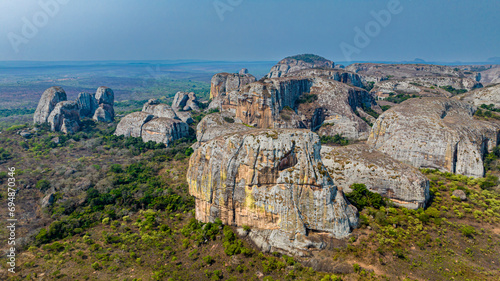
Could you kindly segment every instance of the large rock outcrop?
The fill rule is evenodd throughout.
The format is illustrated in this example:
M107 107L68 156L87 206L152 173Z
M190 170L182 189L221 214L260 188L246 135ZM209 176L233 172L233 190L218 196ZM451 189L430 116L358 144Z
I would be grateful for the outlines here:
M114 111L114 92L110 88L106 87L99 87L95 94L95 99L98 105L94 114L92 118L97 121L104 122L113 122L115 114Z
M312 69L305 69L293 72L288 73L283 77L302 77L304 78L319 77L333 80L348 84L357 87L362 87L363 85L361 78L357 74L340 69L316 68Z
M320 68L334 69L335 63L322 57L316 55L308 54L302 54L304 55L299 55L288 57L282 60L277 64L271 68L270 73L265 76L268 78L277 78L282 77L289 73L294 72L305 69Z
M238 91L233 91L228 93L212 103L219 102L221 111L233 113L236 118L246 124L259 128L308 128L323 135L330 135L341 134L350 139L366 139L370 130L369 126L365 120L375 121L375 119L364 111L370 109L381 112L371 95L363 89L355 87L326 78L312 77L307 78L293 77L267 79L249 84ZM322 127L326 122L329 126Z
M115 131L115 135L122 135L126 137L141 137L144 142L152 141L158 143L170 144L174 141L180 139L189 135L189 128L187 124L180 119L175 111L171 107L166 104L162 104L157 100L153 99L144 104L142 111L129 114L122 118Z
M143 125L142 128L141 136L144 142L152 141L158 143L163 143L167 145L178 139L185 137L189 134L189 128L187 124L179 120L168 118L161 118L155 118L148 122Z
M254 129L237 122L238 120L233 115L228 112L223 112L221 113L216 113L210 114L204 117L198 124L196 133L198 142L206 142L215 138L221 136L233 133L246 131Z
M122 135L126 137L142 137L142 129L145 124L154 118L154 115L144 112L136 112L129 114L122 118L117 127L115 131L115 135Z
M41 124L46 123L49 116L58 103L67 100L67 96L65 91L60 87L51 87L43 93L36 110L34 114L34 124Z
M78 96L76 101L78 105L80 113L80 118L91 118L94 116L95 112L98 107L98 102L95 98L95 94L87 93L80 93Z
M80 111L77 102L73 101L63 101L58 103L52 111L46 121L50 124L52 131L60 131L65 133L70 134L77 132L80 128Z
M434 168L468 176L480 177L484 176L484 165L483 161L485 154L499 144L500 129L498 125L482 121L475 120L473 116L475 109L470 105L455 99L439 98L420 98L405 101L398 106L392 108L380 116L373 127L368 140L368 144L400 161L418 168Z
M240 226L245 225L252 227L250 238L266 251L282 250L297 255L306 255L309 248L321 248L325 246L319 239L309 240L310 236L346 237L357 224L357 211L345 198L341 190L337 189L321 162L319 137L314 133L304 130L258 130L219 137L203 144L191 155L187 176L190 194L195 197L197 219L204 222L212 222L219 217L224 224Z
M244 86L248 84L256 81L256 79L253 75L246 73L241 74L229 73L219 73L212 76L211 82L210 99L214 99L223 94L227 92L237 90Z
M365 184L370 191L378 193L388 198L396 205L412 209L423 208L429 198L429 180L417 169L409 165L402 163L383 153L370 148L364 144L355 144L355 145L331 147L327 146L322 146L321 154L323 163L327 169L337 187L341 188L346 193L352 192L350 185L357 183Z
M478 107L484 104L487 105L493 104L495 108L500 108L500 84L496 84L469 92L456 97L456 98L460 100L474 105Z
M189 111L194 110L199 111L198 101L196 96L194 92L187 93L185 92L177 92L174 98L172 105L172 109L176 111Z

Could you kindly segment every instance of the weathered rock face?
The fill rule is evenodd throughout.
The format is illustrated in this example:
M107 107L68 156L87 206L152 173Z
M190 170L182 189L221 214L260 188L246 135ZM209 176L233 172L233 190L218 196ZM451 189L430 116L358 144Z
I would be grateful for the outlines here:
M355 63L344 68L348 71L356 73L360 75L364 81L370 81L374 82L386 80L388 76L397 79L403 79L409 77L426 77L430 76L439 77L445 76L450 77L467 77L461 70L446 66L423 64L394 64L372 63Z
M187 93L183 92L177 92L175 96L172 104L172 108L176 111L180 111L181 110L186 111L195 110L199 111L198 102L196 96L194 92Z
M311 247L322 247L322 243L315 243L308 240L308 234L320 232L339 238L347 236L357 224L357 211L345 198L341 190L336 188L321 162L319 137L315 134L304 130L259 130L224 136L202 144L191 156L187 176L190 193L195 197L196 207L196 218L204 222L212 222L218 217L227 225L247 225L252 227L252 239L265 250L281 249L299 255Z
M210 99L214 99L223 94L230 91L239 90L243 86L256 81L256 79L254 76L247 73L243 74L222 73L218 73L212 77L211 84Z
M80 112L80 117L83 118L92 118L98 106L99 106L97 101L95 98L95 94L85 93L80 93L76 101L78 105Z
M158 100L154 99L152 99L145 103L142 110L143 112L151 114L157 117L176 119L178 119L178 117L176 113L169 105L165 104L161 104Z
M362 87L363 85L361 78L357 74L339 69L320 69L314 68L316 69L307 69L301 70L294 72L290 72L283 76L288 77L303 77L307 78L314 77L319 77L333 80L348 84L357 87Z
M145 124L142 128L141 136L144 142L151 141L159 143L163 143L167 145L176 140L185 137L189 134L188 130L189 128L187 124L179 120L168 118L161 118L155 118Z
M236 120L234 116L226 111L221 113L216 113L210 114L206 116L198 123L197 128L197 138L198 142L206 142L215 138L221 136L233 133L247 131L253 129L249 127L242 124L240 120Z
M474 105L479 107L483 104L489 105L493 104L495 108L500 108L500 84L489 86L488 87L475 90L455 97L460 100Z
M348 146L334 147L322 146L321 154L323 162L335 184L346 193L352 192L350 186L355 183L360 183L365 184L370 191L378 193L388 198L396 205L412 209L423 208L429 198L429 180L416 168L400 162L385 154L376 150L370 148L364 144L357 144Z
M80 117L79 113L80 111L77 103L73 101L65 101L57 103L57 104L47 119L47 121L50 125L52 131L60 131L69 134L74 133L78 131L80 127Z
M96 92L95 96L98 106L94 114L93 119L97 121L110 122L114 121L114 92L110 88L106 87L99 87Z
M249 73L247 68L243 68L239 71L239 75L244 75Z
M322 57L314 55L307 54L305 55L299 55L286 58L282 60L276 65L271 68L270 73L265 76L268 78L277 78L282 77L289 73L294 72L305 69L320 68L329 68L333 69L335 66L334 62L328 60Z
M370 94L365 90L329 79L321 78L309 78L287 77L281 78L267 79L250 84L237 91L230 92L214 101L220 103L219 107L224 112L229 112L242 122L258 128L309 128L323 135L330 135L341 134L350 139L366 139L370 130L369 126L361 117L369 119L373 118L362 110L370 107L377 111L382 112ZM316 97L314 101L299 104L299 99L304 93ZM320 127L326 122L330 126Z
M498 125L473 119L474 108L468 104L454 99L440 98L421 98L408 100L382 114L377 120L371 131L368 144L400 161L418 168L433 168L469 176L480 177L484 175L483 161L485 154L499 144L500 129Z
M154 115L144 112L136 112L129 114L122 118L117 127L115 131L115 135L122 135L126 137L142 137L142 129L145 124L154 118Z
M414 78L408 78L400 80L387 80L376 83L373 91L380 91L386 93L392 92L413 93L419 93L426 89L425 88L433 89L433 92L439 91L450 98L451 93L439 89L439 87L447 86L451 86L456 89L461 89L470 90L482 87L482 84L469 78L451 77L416 77Z
M55 107L57 103L67 100L67 96L64 90L60 87L51 87L44 92L40 100L34 115L34 124L41 124L46 123L49 116Z

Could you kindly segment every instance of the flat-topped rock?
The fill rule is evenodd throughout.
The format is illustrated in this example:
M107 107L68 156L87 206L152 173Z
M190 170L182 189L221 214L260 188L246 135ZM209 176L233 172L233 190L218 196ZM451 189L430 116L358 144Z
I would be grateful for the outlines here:
M142 127L148 122L154 118L154 115L144 112L136 112L129 114L122 118L117 127L114 134L119 136L120 135L127 137L142 137Z
M161 118L155 118L149 121L142 126L141 136L144 142L152 141L158 143L163 143L167 145L178 139L188 136L189 132L188 131L189 128L187 124L179 120L168 118L159 117Z
M370 148L365 144L355 144L355 145L331 147L327 146L323 146L321 151L322 161L337 187L341 188L346 193L352 192L350 186L356 183L365 184L370 191L378 193L385 197L390 199L395 205L411 209L424 208L429 198L429 180L417 169L411 166L398 161L387 155L379 151Z
M322 57L316 55L310 54L302 54L304 55L299 55L288 57L282 60L272 67L270 71L266 76L268 78L277 78L282 77L289 73L294 72L305 69L320 68L325 68L332 69L335 67L335 63Z
M244 86L248 84L256 81L256 79L253 75L246 73L242 74L228 73L219 73L212 76L211 82L210 99L214 99L223 94L227 92L237 90Z
M147 101L143 106L142 112L148 113L158 117L175 119L179 119L176 113L169 105L160 103L158 100L154 99Z
M243 125L240 120L235 119L235 116L226 111L221 113L216 113L210 114L206 116L198 123L197 128L197 138L198 142L205 142L213 139L217 137L233 133L241 132L250 130L255 129L250 127Z
M497 85L493 85L483 88L474 90L470 92L460 95L456 97L457 99L474 105L478 107L484 104L487 105L493 104L495 108L500 108L500 84L495 84Z

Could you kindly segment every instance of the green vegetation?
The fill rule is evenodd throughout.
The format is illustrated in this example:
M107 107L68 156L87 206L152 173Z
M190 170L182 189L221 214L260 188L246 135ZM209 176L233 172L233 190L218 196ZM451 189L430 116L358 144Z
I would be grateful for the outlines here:
M368 91L371 91L373 88L375 84L375 82L369 81L371 82L367 82L365 86L364 84L364 89Z
M300 54L302 55L297 55L288 57L285 59L290 59L301 60L307 63L315 63L328 61L328 60L320 56L312 54Z
M445 86L440 86L440 88L449 92L454 95L457 95L462 94L467 92L467 90L463 89L456 89L453 87L449 85Z
M337 134L332 137L333 136L326 136L324 135L320 137L320 140L322 144L335 145L339 145L344 146L349 144L349 140L345 138L340 134Z
M383 112L384 110L384 112L388 110L393 106L387 105L383 105L381 106L380 106Z
M402 103L402 102L411 98L414 98L419 97L415 94L410 95L404 94L397 94L391 93L390 92L389 97L385 98L385 101L396 103Z
M0 109L0 118L5 117L20 115L29 115L34 113L35 112L35 108L16 108L14 109Z
M372 207L378 209L381 207L386 205L384 200L380 194L371 192L367 188L365 184L354 184L349 187L352 189L352 192L346 194L347 199L360 211L367 207Z

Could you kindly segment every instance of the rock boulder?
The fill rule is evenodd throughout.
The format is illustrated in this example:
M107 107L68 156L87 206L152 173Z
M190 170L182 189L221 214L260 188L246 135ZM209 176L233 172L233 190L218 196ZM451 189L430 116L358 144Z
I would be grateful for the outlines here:
M65 90L60 87L51 87L44 92L40 100L36 110L34 114L34 124L41 124L46 123L49 116L53 110L59 102L67 100L67 96Z
M79 113L80 111L77 103L73 101L65 101L57 103L57 104L47 119L47 121L50 125L52 131L60 131L65 133L70 134L74 133L78 131L80 127L80 117Z
M254 76L247 73L243 74L225 73L218 73L213 76L211 80L211 84L210 99L214 99L223 94L227 92L237 90L244 86L257 80Z

